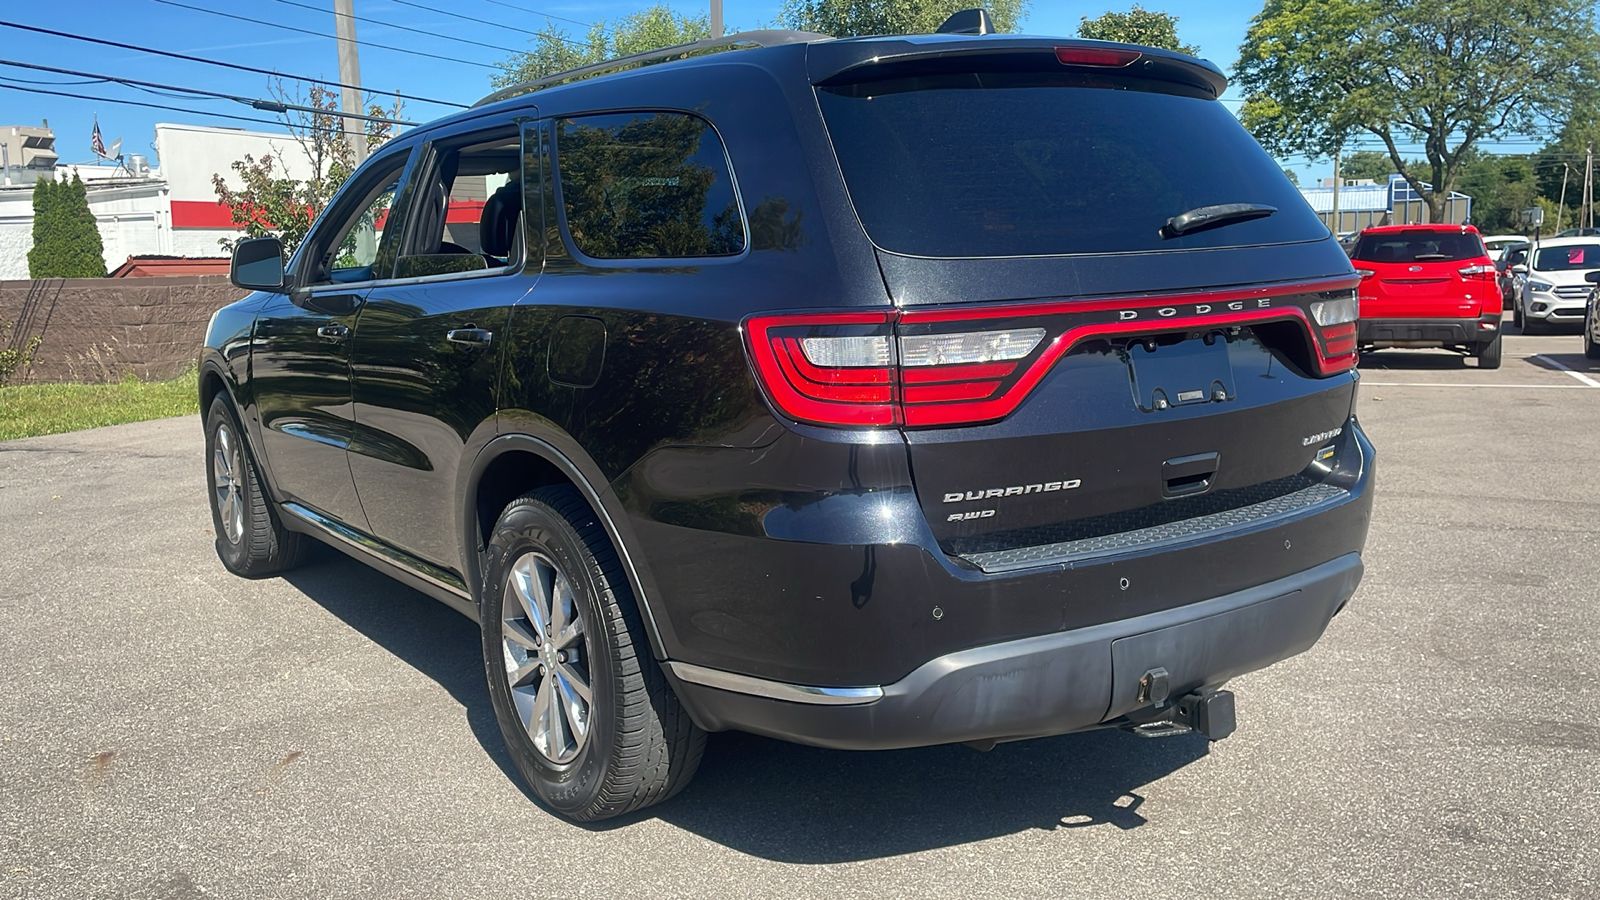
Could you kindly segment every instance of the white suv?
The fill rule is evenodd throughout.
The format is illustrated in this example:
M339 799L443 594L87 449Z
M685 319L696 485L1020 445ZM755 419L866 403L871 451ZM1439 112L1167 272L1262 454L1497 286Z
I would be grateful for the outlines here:
M1600 269L1600 239L1593 237L1547 239L1533 246L1525 265L1513 269L1523 269L1522 285L1514 307L1514 323L1525 333L1534 333L1556 325L1581 326L1584 321L1588 297L1593 286L1585 278L1588 272Z

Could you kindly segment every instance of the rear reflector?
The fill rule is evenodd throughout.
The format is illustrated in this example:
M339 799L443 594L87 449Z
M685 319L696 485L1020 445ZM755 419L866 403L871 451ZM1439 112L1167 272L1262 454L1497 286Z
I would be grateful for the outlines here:
M954 308L757 316L745 321L745 334L757 379L777 410L793 420L821 425L935 427L995 421L1012 414L1074 344L1094 338L1125 340L1135 335L1177 332L1196 333L1273 322L1296 322L1312 340L1312 375L1330 376L1355 366L1358 305L1352 280L1346 278L1304 285L1118 300L1056 301Z
M1142 55L1140 51L1111 48L1074 47L1058 47L1054 49L1058 60L1065 65L1118 68L1127 66L1139 59Z

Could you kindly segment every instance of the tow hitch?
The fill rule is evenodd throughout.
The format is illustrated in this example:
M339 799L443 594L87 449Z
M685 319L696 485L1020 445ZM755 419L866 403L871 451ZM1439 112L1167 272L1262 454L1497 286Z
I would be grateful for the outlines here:
M1211 741L1220 741L1233 733L1236 727L1234 697L1231 691L1218 690L1207 693L1195 692L1179 698L1175 704L1172 719L1131 726L1127 729L1140 737L1153 738L1174 736L1195 731Z

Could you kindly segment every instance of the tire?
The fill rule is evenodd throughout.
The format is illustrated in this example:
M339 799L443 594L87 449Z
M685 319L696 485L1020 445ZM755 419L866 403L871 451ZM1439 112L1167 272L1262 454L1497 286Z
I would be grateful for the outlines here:
M1583 327L1583 345L1585 358L1592 360L1600 360L1600 345L1593 340L1595 312L1592 307L1585 319Z
M1501 367L1502 351L1502 334L1498 332L1493 339L1484 344L1480 344L1476 353L1478 369L1497 369Z
M1524 319L1520 304L1514 302L1512 307L1513 313L1513 323L1520 333L1525 328Z
M212 402L205 419L208 488L218 556L230 572L248 578L260 578L274 575L300 565L309 549L310 541L302 535L284 528L263 491L253 456L231 404L220 394Z
M1548 329L1547 323L1528 317L1524 317L1521 327L1522 333L1526 335L1537 335L1547 333Z
M491 702L515 767L542 804L574 821L598 821L643 808L672 797L691 780L703 753L706 736L689 718L651 654L640 616L617 554L593 512L575 488L565 485L541 488L512 502L500 516L489 542L481 611L484 659ZM590 699L582 701L586 679ZM562 698L552 710L550 698Z

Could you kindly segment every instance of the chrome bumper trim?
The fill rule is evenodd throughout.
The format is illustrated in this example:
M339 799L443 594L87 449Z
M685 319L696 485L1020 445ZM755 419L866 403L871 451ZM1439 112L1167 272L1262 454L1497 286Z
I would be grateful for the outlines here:
M768 680L681 662L667 661L663 665L682 681L739 693L792 702L815 705L863 705L872 703L884 697L883 688L878 686L854 687L827 687L793 684Z

